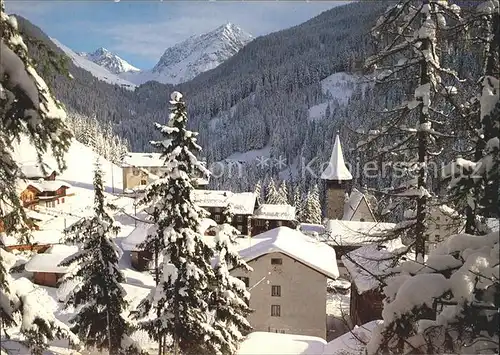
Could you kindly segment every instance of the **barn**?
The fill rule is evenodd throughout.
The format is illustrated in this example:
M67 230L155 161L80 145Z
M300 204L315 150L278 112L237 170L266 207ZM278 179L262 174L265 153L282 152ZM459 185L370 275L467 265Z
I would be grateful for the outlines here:
M29 262L25 264L25 271L33 273L33 282L37 284L52 287L56 287L59 280L67 271L67 267L58 266L63 260L77 252L79 247L75 246L61 245L54 245L47 249L45 253L37 254L32 257Z
M391 243L389 246L381 246L373 244L364 246L342 256L342 261L348 272L351 280L350 311L351 321L353 325L361 325L382 318L383 300L385 296L382 291L380 280L388 268L393 266L393 250L403 246L399 241Z

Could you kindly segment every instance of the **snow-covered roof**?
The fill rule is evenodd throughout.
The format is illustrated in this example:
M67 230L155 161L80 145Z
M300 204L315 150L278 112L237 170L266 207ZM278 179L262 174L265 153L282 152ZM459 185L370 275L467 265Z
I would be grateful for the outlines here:
M442 204L437 207L439 211L445 215L450 217L453 218L457 218L460 216L458 212L452 208L444 204Z
M321 175L321 179L328 180L352 180L352 176L345 164L341 146L339 136L337 133L335 140L334 146L332 152L328 165L322 173Z
M316 233L319 235L323 234L325 232L325 228L324 226L320 224L300 223L299 225L299 229L302 233L307 234L311 234Z
M318 337L302 335L286 334L267 332L252 332L248 336L240 345L237 355L274 355L279 353L281 355L321 355L326 343L324 339Z
M23 162L20 168L22 177L29 179L37 179L46 177L52 173L57 171L44 162L41 164L37 162ZM45 169L46 173L44 173L42 169L42 164Z
M368 323L358 326L357 325L350 331L331 341L325 345L322 355L358 355L364 353L365 345L371 338L371 333L377 325L383 322L380 320L375 320Z
M346 201L344 205L344 212L342 220L344 220L351 221L356 211L360 205L363 200L364 200L368 207L373 217L373 214L364 194L357 189L353 188L349 197Z
M248 261L252 260L263 255L276 252L281 253L300 262L325 275L330 278L337 278L339 274L336 259L336 255L334 249L324 243L305 235L299 231L286 227L278 227L255 236L246 240L239 241L240 246L239 251L241 257Z
M121 246L123 250L130 251L134 251L138 250L136 247L144 241L147 235L155 233L157 227L153 224L138 222L137 226L127 237L123 239ZM199 232L203 235L206 231L209 228L217 225L216 222L211 219L207 218L201 218ZM144 219L146 215L141 215L143 216L138 216L138 218Z
M26 214L28 218L44 222L48 221L54 218L53 216L37 212L38 211L30 210L26 210Z
M136 167L159 167L164 165L164 159L161 158L161 153L127 153L123 160L122 166L125 167L133 166Z
M296 208L290 205L286 204L262 204L255 212L253 218L256 219L281 220L295 220Z
M380 246L375 244L367 245L359 248L347 254L347 256L342 256L341 258L350 275L352 280L356 286L359 295L366 292L374 289L379 286L378 276L382 276L392 266L392 260L393 254L392 252L400 248L405 248L401 241L398 239L388 243L384 243L384 246Z
M30 259L25 265L25 270L29 272L36 272L59 273L65 273L68 268L60 266L59 265L64 259L78 252L78 246L54 245L45 252L47 253L37 254Z
M31 182L28 184L41 192L52 192L56 191L60 188L62 187L71 188L71 185L65 182L57 180L52 181L50 180L44 180L42 181L35 182Z
M397 225L393 223L370 222L334 220L328 220L326 224L326 231L324 235L325 241L332 245L347 246L353 246L371 244L376 241L379 235L392 229Z
M218 190L207 190L195 189L193 192L193 202L201 207L216 207L223 208L231 204L233 213L236 214L244 214L251 215L254 211L256 200L256 194L253 192L248 192L234 193L230 191Z

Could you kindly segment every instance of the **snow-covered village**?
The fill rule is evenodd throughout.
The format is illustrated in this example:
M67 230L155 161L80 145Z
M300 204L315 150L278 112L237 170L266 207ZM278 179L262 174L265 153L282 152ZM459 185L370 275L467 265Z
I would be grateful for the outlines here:
M500 23L499 0L292 1L44 1L0 0L0 355L356 355L401 354L500 354L499 148L500 142Z

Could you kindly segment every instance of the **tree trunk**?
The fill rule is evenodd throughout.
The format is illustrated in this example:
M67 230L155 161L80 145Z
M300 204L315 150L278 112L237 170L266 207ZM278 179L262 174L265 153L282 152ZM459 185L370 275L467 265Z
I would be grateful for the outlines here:
M418 179L418 190L427 189L427 159L428 133L423 130L424 126L429 122L429 115L428 110L424 110L423 97L420 105L419 126L419 130L417 134L418 144L418 160L419 164ZM415 233L415 251L417 260L423 260L425 253L425 248L426 228L425 223L427 211L427 196L424 195L417 198L417 215ZM431 83L428 71L429 69L426 59L422 58L420 62L420 75L419 86ZM428 38L422 38L421 53L431 48L430 41ZM422 14L422 22L425 21L425 14Z

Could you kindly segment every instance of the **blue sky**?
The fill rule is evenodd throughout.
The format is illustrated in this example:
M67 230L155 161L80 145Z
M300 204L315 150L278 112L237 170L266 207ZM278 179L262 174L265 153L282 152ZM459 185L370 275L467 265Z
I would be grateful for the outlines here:
M331 8L346 3L338 1L205 1L147 1L143 0L115 2L111 0L98 1L94 0L81 1L73 0L39 0L35 1L17 0L6 0L6 8L8 12L22 15L40 27L49 35L76 51L92 51L99 47L107 48L141 69L147 69L154 66L166 48L183 40L192 35L208 32L227 22L234 23L255 37L297 25Z

